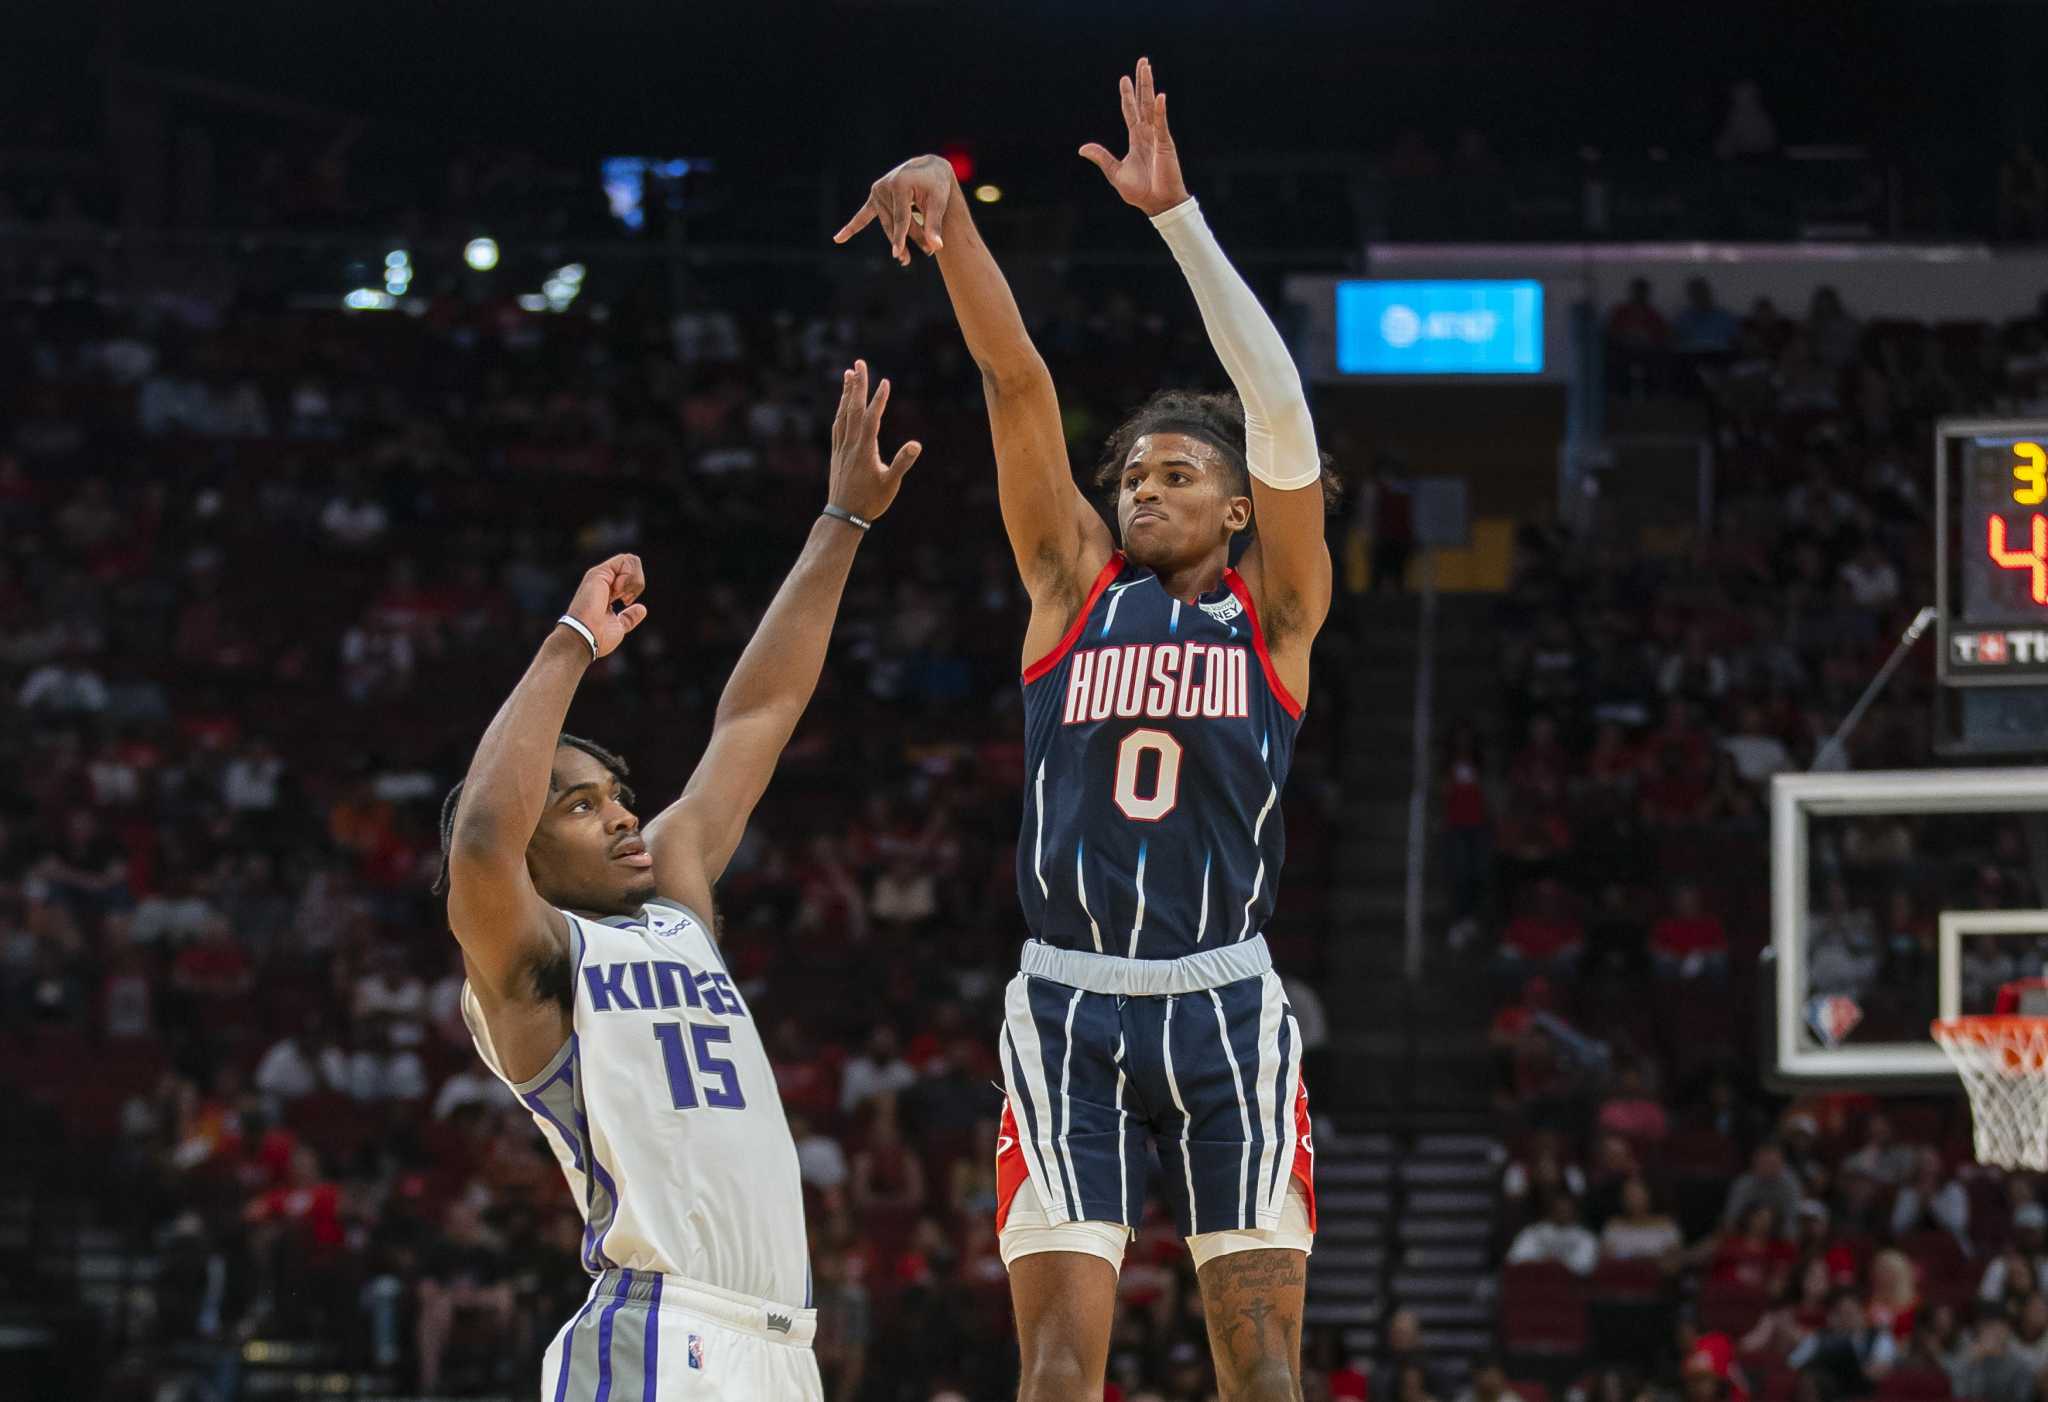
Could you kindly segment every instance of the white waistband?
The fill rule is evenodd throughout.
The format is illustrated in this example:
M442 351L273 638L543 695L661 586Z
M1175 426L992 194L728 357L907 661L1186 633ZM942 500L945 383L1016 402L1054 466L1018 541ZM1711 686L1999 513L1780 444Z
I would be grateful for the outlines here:
M1170 960L1139 960L1080 950L1061 949L1037 940L1025 942L1020 963L1021 972L1093 993L1126 996L1167 996L1218 988L1266 973L1273 968L1269 947L1263 935Z
M816 1311L801 1309L731 1291L681 1276L650 1271L607 1269L592 1282L591 1299L618 1299L642 1305L657 1304L662 1312L681 1312L774 1342L809 1348L816 1331Z

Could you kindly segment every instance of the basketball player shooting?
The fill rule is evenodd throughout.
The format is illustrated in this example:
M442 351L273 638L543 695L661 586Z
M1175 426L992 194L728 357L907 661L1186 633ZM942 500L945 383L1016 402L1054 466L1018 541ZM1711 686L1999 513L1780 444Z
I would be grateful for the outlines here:
M1158 393L1111 434L1096 481L1114 500L1117 538L1073 479L1054 385L945 160L921 156L884 175L837 241L878 222L900 264L915 246L935 259L985 387L1005 526L1032 605L1023 651L1028 771L1017 874L1030 938L1008 995L1000 1049L1008 1094L999 1147L998 1231L1019 1331L1024 1402L1101 1397L1120 1262L1144 1201L1148 1140L1163 1164L1163 1187L1195 1259L1223 1399L1299 1399L1300 1324L1315 1214L1300 1039L1263 937L1284 849L1278 802L1308 690L1310 647L1330 608L1332 569L1323 534L1327 485L1300 379L1273 324L1227 260L1189 195L1148 61L1120 83L1128 154L1082 148L1122 198L1149 216L1186 275L1213 345L1238 394Z
M482 739L465 779L449 794L441 816L448 917L465 959L464 1013L482 1057L527 1106L559 1161L585 1222L581 1258L595 1280L585 1305L555 1336L543 1359L543 1400L821 1401L798 1159L756 1023L728 976L715 936L714 889L819 678L843 587L868 525L888 510L920 446L907 442L885 467L877 449L889 381L869 399L865 364L847 371L833 431L828 505L724 688L707 747L682 794L641 831L622 759L561 729L585 670L618 648L647 615L640 559L621 554L593 568Z

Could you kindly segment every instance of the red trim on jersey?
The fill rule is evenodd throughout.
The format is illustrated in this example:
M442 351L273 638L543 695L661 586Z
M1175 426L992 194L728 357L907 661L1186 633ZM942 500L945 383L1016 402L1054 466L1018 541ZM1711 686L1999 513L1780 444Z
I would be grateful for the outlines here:
M1079 640L1092 610L1105 590L1121 570L1125 559L1123 551L1115 551L1096 578L1079 612L1064 635L1052 650L1024 670L1022 678L1024 684L1029 685L1051 671L1072 649Z
M1028 1177L1028 1169L1011 1105L1006 1098L1000 1123L996 1157L997 1186L996 1230L999 1236L1006 1224L1008 1213L1016 1194Z
M1304 1078L1298 1081L1295 1121L1295 1156L1291 1171L1292 1177L1300 1183L1304 1193L1311 1236L1315 1233L1317 1216L1313 1174L1313 1151L1306 1084Z
M1250 621L1253 645L1269 687L1291 717L1299 720L1304 708L1293 697L1279 679L1268 650L1263 631L1248 588L1234 568L1225 570L1224 580L1243 606Z

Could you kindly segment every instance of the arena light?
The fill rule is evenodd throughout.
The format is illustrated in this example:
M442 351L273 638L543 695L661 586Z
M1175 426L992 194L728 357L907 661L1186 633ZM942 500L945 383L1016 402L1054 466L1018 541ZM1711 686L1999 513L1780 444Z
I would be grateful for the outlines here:
M387 270L394 272L400 269L408 269L410 265L409 251L401 248L393 250L386 255L385 264Z
M999 202L1003 197L1003 191L996 185L985 183L975 187L973 193L976 200L984 204L993 204Z
M481 272L489 271L498 265L500 253L498 243L490 237L479 237L471 239L466 245L464 251L465 262L471 269Z
M521 310L532 313L543 312L549 310L549 303L546 297L540 294L522 294L517 297L517 304Z
M359 288L346 294L343 300L344 306L351 310L391 310L396 304L396 299L388 293L369 288Z

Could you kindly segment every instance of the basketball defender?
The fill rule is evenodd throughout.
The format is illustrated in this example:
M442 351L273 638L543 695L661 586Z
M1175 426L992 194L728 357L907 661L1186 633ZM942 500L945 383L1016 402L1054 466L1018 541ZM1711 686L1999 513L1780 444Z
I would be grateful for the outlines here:
M449 921L466 959L465 1015L483 1059L523 1100L555 1153L585 1221L581 1257L594 1282L586 1304L558 1333L543 1358L543 1402L754 1402L766 1398L821 1401L797 1156L756 1022L728 976L716 940L714 889L818 680L845 580L869 523L887 511L920 446L907 442L885 468L876 449L889 381L869 401L864 363L846 372L834 432L827 506L725 687L707 748L682 795L641 831L620 758L561 729L584 670L617 647L647 616L640 559L621 554L593 568L482 739L466 777L449 795L441 817Z
M1082 149L1124 199L1150 216L1183 269L1237 396L1157 394L1111 437L1097 482L1113 491L1121 547L1072 477L1054 385L945 160L918 157L882 177L838 241L879 220L901 264L912 242L937 261L969 349L983 373L1006 529L1033 606L1023 649L1028 782L1017 868L1029 939L1008 998L1000 1049L1008 1099L999 1151L999 1234L1019 1329L1025 1402L1101 1397L1118 1271L1145 1194L1148 1139L1164 1165L1164 1189L1195 1259L1223 1398L1299 1399L1300 1322L1315 1215L1300 1040L1263 938L1284 849L1278 802L1308 691L1310 649L1332 597L1321 460L1299 378L1275 329L1219 248L1185 187L1148 61L1119 85L1130 145L1121 161L1097 145Z

